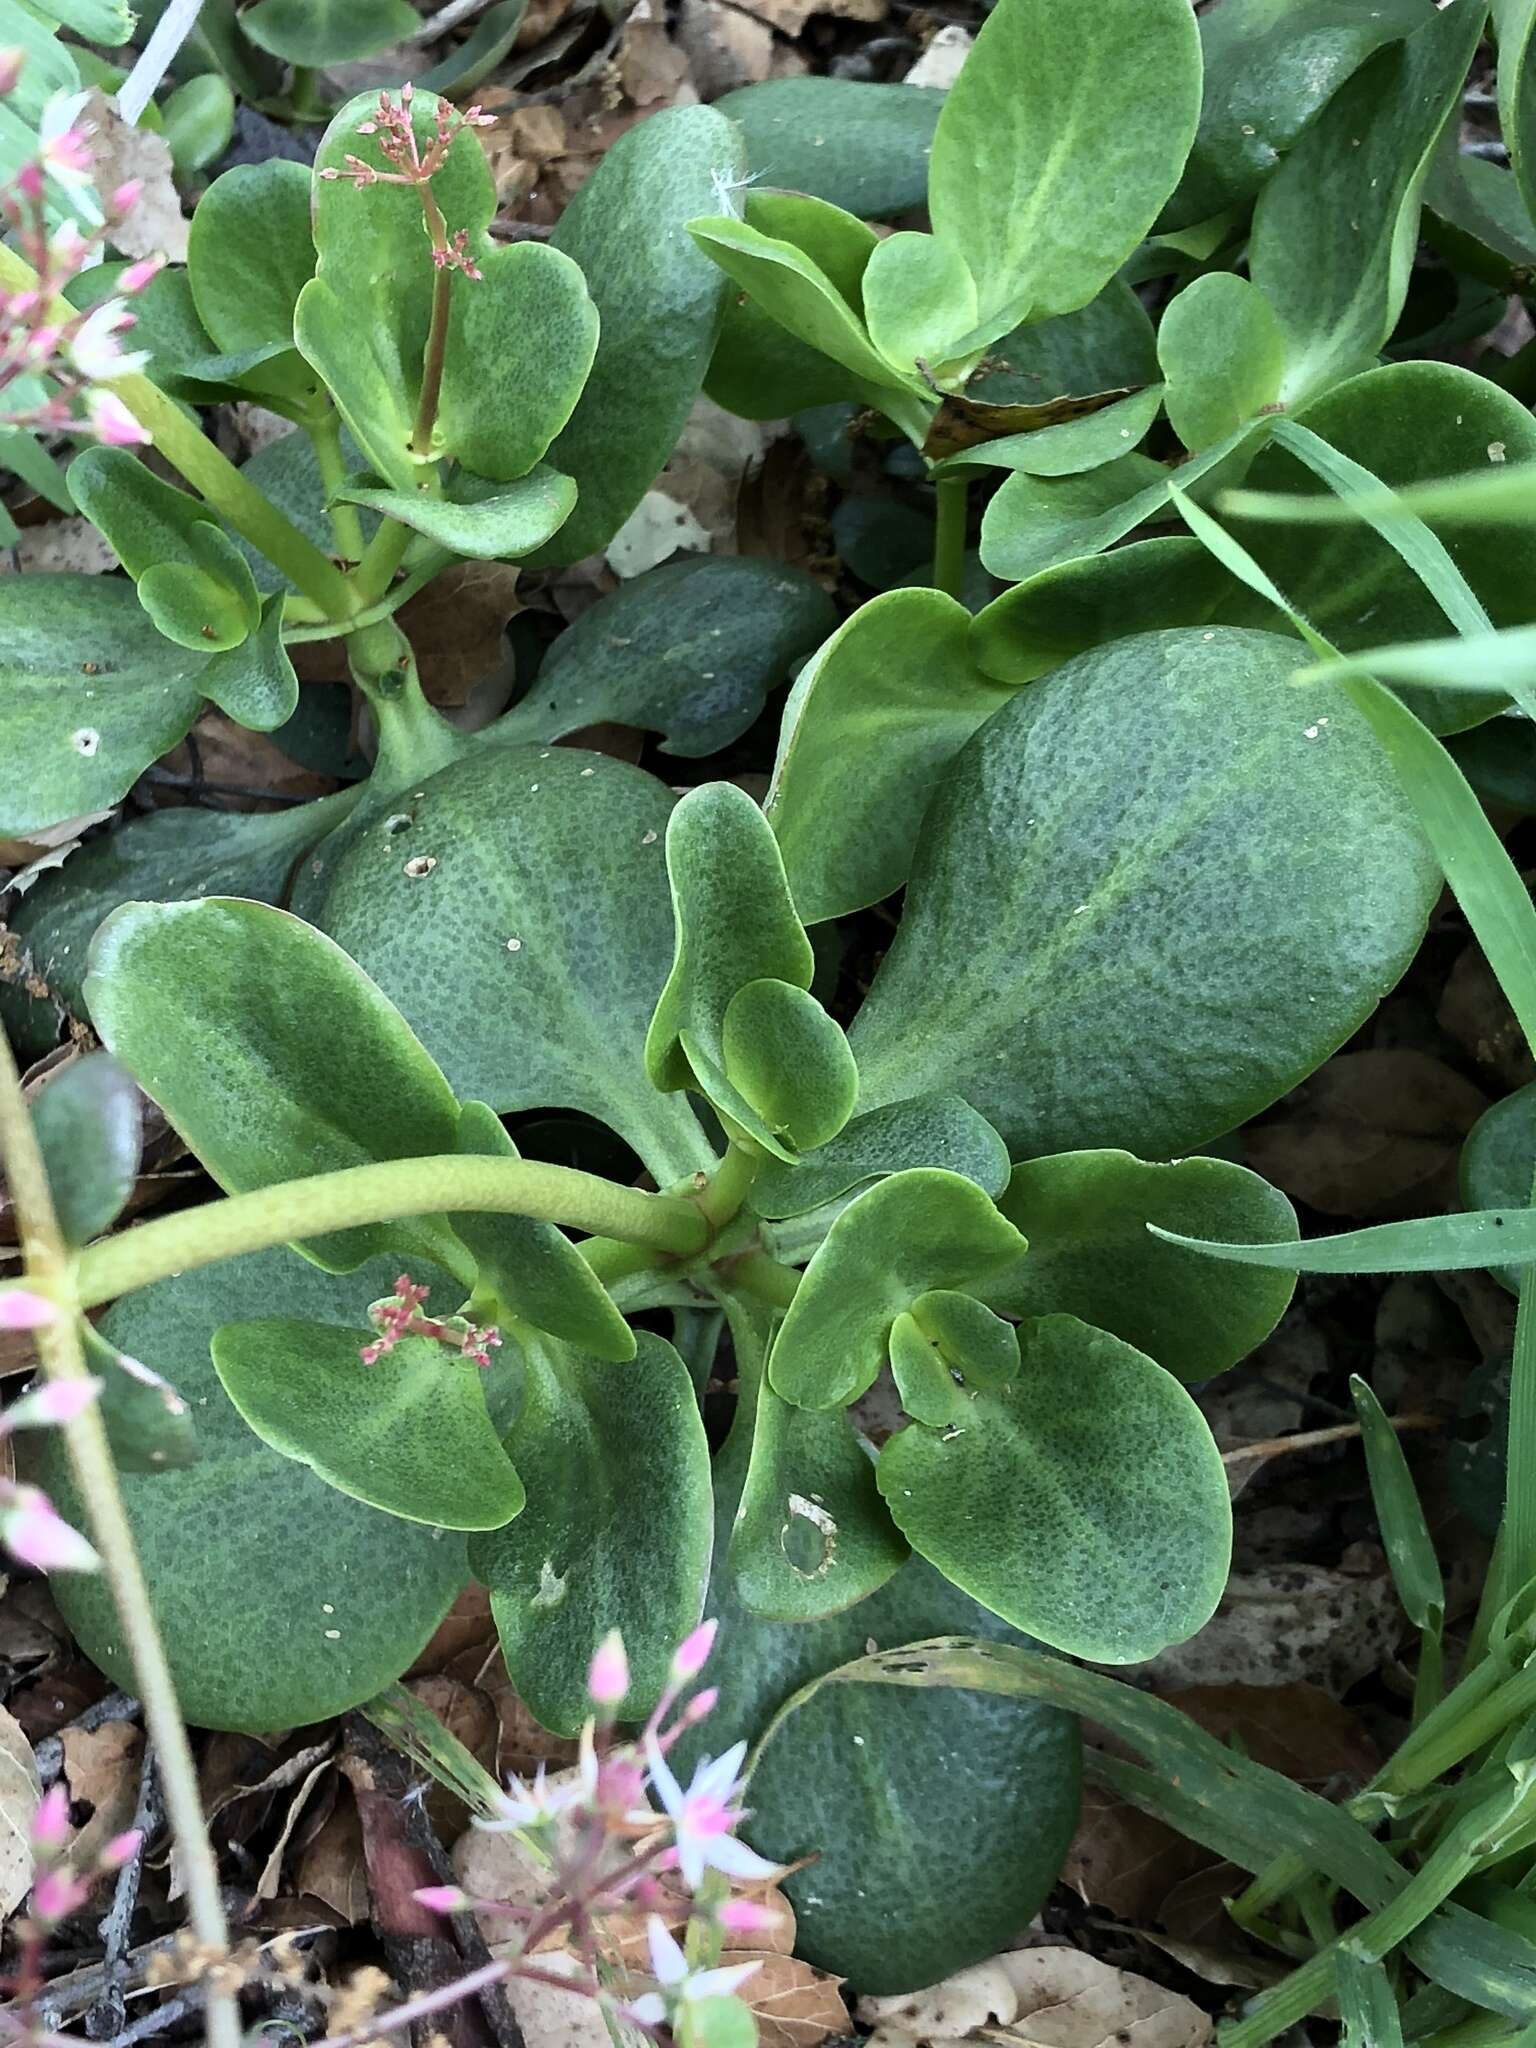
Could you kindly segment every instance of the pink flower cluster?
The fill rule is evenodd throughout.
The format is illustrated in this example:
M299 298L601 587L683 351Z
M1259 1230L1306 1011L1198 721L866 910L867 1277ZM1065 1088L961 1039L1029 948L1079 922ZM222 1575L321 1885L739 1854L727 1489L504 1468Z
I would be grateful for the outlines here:
M475 106L460 114L442 99L436 105L434 134L423 151L414 128L412 85L405 84L397 101L386 92L381 93L373 117L359 125L358 134L377 138L379 151L394 168L383 172L355 154L346 155L346 169L328 167L317 174L327 182L348 178L360 187L382 183L416 186L424 191L444 161L454 137L465 127L494 126L494 118ZM457 269L472 280L484 278L468 251L466 229L448 236L432 206L427 209L427 225L432 237L432 260L437 269Z
M89 1571L99 1568L99 1559L88 1541L61 1518L46 1494L36 1487L0 1477L0 1544L17 1560L36 1569ZM102 1383L95 1379L44 1381L0 1413L0 1439L20 1429L62 1425L74 1419L97 1399ZM45 1297L21 1286L0 1290L0 1330L33 1330L57 1320L58 1308Z
M32 1821L30 1833L35 1868L30 1917L35 1930L48 1932L69 1918L86 1901L97 1877L116 1871L136 1853L143 1837L134 1829L114 1837L104 1846L91 1870L83 1875L70 1871L63 1854L69 1835L69 1801L63 1782L56 1782L45 1794Z
M684 1698L712 1650L717 1623L707 1620L685 1640L673 1657L666 1688L635 1743L614 1743L612 1728L632 1682L623 1643L615 1632L600 1644L589 1668L588 1689L595 1711L582 1732L578 1770L558 1786L549 1782L542 1767L530 1783L514 1780L502 1798L499 1817L480 1826L530 1835L551 1867L550 1903L539 1912L470 1897L453 1886L418 1890L416 1898L434 1911L498 1914L525 1921L514 1974L537 1977L536 1951L562 1926L588 1973L585 1979L560 1978L562 1988L588 1992L619 2018L649 2032L678 2025L690 2007L733 1994L759 1966L756 1962L719 1967L703 1959L703 1952L772 1926L771 1911L752 1899L729 1896L729 1884L772 1881L782 1872L738 1840L745 1742L698 1764L685 1788L666 1759L680 1735L713 1711L718 1695L712 1688ZM597 1934L604 1919L644 1911L652 1982L645 1988L612 1988L599 1975ZM680 1943L662 1915L666 1908L676 1920L677 1893L660 1882L667 1875L687 1891L688 1940Z
M360 1348L362 1364L372 1367L404 1337L423 1336L449 1345L483 1369L490 1365L490 1351L502 1345L501 1335L493 1326L480 1327L457 1315L440 1319L423 1316L420 1311L431 1289L413 1282L408 1274L398 1276L394 1294L368 1306L368 1319L378 1334L376 1341Z
M85 312L72 312L60 297L66 286L92 264L117 225L136 202L142 186L135 180L122 185L111 195L106 223L87 235L71 220L50 233L46 221L45 180L50 175L68 186L88 184L93 167L87 131L71 125L51 134L45 122L39 153L0 194L0 211L18 249L36 273L36 286L0 294L0 395L25 378L45 377L55 389L39 401L0 412L0 425L85 432L110 445L143 445L150 437L107 383L141 368L147 356L122 349L121 337L135 322L127 300L142 290L161 267L159 258L129 264L118 281L117 294ZM0 94L13 89L22 64L19 52L0 52Z

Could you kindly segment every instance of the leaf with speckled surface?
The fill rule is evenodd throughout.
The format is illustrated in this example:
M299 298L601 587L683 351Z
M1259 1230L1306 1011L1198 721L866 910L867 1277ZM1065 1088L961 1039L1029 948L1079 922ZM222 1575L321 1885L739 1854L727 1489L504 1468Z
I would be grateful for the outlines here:
M364 1700L400 1675L418 1655L467 1578L463 1537L395 1519L339 1494L307 1468L267 1447L244 1424L220 1386L208 1349L215 1328L232 1320L283 1309L354 1329L368 1302L388 1292L399 1266L384 1258L343 1279L328 1276L287 1251L251 1255L155 1284L111 1307L99 1327L109 1342L152 1365L176 1386L195 1415L201 1456L187 1469L118 1475L183 1711L195 1726L266 1732L322 1721ZM136 1689L106 1583L99 1577L71 1573L54 1580L55 1599L83 1649L117 1685ZM57 1432L38 1431L21 1443L28 1471L77 1522L81 1513ZM424 1267L420 1276L451 1291L452 1281Z
M524 1491L491 1423L479 1366L428 1338L406 1338L373 1365L364 1364L359 1353L372 1334L361 1316L351 1330L279 1316L224 1324L213 1334L212 1353L221 1384L249 1426L275 1450L308 1466L338 1491L401 1518L443 1528L477 1530L497 1528L521 1511Z
M971 1290L1024 1255L1026 1241L974 1181L939 1169L918 1168L892 1175L862 1194L837 1218L808 1266L772 1349L769 1375L776 1392L797 1405L818 1410L856 1400L879 1376L891 1323L920 1296L935 1288Z
M1187 628L1137 636L1079 657L1014 696L960 752L925 816L900 928L851 1031L865 1108L932 1091L958 1091L1000 1131L1015 1159L1088 1146L1118 1145L1149 1159L1184 1153L1242 1122L1292 1087L1356 1030L1412 960L1441 883L1427 843L1364 721L1336 686L1294 687L1298 643L1273 633Z
M691 242L685 223L712 208L717 180L736 181L743 173L742 144L734 124L713 107L696 106L665 109L619 138L561 216L550 244L579 264L598 310L601 328L596 355L576 409L548 453L551 463L578 483L578 507L552 542L533 559L537 565L568 565L606 545L664 466L700 391L717 335L726 287L724 275Z
M1061 1312L1077 1316L1133 1344L1182 1381L1199 1382L1234 1365L1263 1342L1282 1316L1295 1289L1292 1274L1219 1264L1152 1236L1149 1222L1195 1237L1253 1242L1296 1240L1297 1216L1285 1195L1251 1171L1225 1159L1199 1158L1148 1164L1121 1150L1063 1153L1017 1165L997 1205L1030 1241L1025 1258L977 1290L993 1309L1015 1318Z
M831 1687L779 1726L755 1765L745 1836L762 1852L787 1862L814 1853L816 1862L785 1880L797 1917L797 1951L821 1967L848 1975L859 1991L896 1992L924 1986L998 1951L1030 1920L1055 1878L1076 1824L1080 1742L1073 1718L966 1691L908 1693L889 1687ZM799 1688L867 1651L951 1633L1017 1643L1028 1642L915 1557L868 1598L826 1619L794 1623L762 1621L735 1597L726 1554L752 1431L752 1410L740 1408L730 1438L715 1463L716 1558L706 1610L722 1622L706 1677L722 1696L709 1720L683 1736L673 1760L685 1782L698 1759L738 1739L761 1740L774 1714ZM942 1798L943 1827L934 1829L935 1798Z
M622 1631L632 1678L619 1718L642 1720L661 1694L673 1650L702 1616L713 1538L708 1447L691 1378L679 1354L663 1338L641 1331L632 1363L609 1365L549 1342L528 1346L525 1404L506 1445L524 1477L528 1504L517 1520L470 1543L471 1567L488 1588L510 1675L520 1696L543 1725L570 1737L591 1712L585 1681L596 1644L613 1627Z
M107 919L93 941L85 991L94 1027L222 1186L234 1194L308 1175L385 1160L452 1153L459 1110L445 1079L387 999L336 943L288 912L236 899L210 898L190 903L124 905ZM327 1233L304 1247L317 1262L343 1272L378 1252L443 1236L447 1228L412 1219Z
M387 992L433 1053L461 1098L483 1101L500 1113L533 1108L585 1110L620 1132L665 1184L712 1163L713 1156L683 1098L659 1095L645 1076L644 1032L671 963L673 922L662 846L673 797L654 777L603 756L565 748L483 747L411 789L392 814L369 822L339 861L316 918Z
M1226 1582L1231 1543L1231 1502L1221 1457L1201 1413L1178 1381L1133 1347L1068 1315L1052 1315L1020 1324L1021 1370L1004 1388L976 1395L968 1424L935 1430L915 1422L885 1444L876 1477L894 1519L915 1550L992 1611L1070 1655L1101 1662L1138 1662L1193 1634L1212 1614Z
M93 575L57 573L0 580L0 688L3 692L6 742L0 773L0 833L19 836L66 818L109 808L122 797L145 768L180 741L203 704L200 678L208 657L169 642L145 615L131 584Z

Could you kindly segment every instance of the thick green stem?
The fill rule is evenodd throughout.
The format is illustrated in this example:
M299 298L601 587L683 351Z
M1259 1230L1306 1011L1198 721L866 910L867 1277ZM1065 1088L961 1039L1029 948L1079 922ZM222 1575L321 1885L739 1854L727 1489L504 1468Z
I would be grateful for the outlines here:
M968 505L968 479L963 475L938 478L935 483L937 512L933 574L933 584L937 589L958 600L962 596Z
M331 616L343 618L359 608L345 576L207 439L196 422L144 376L135 374L112 380L110 387L152 438L157 449L223 518ZM0 245L0 286L13 291L36 288L36 274L15 252ZM56 305L60 320L73 317L74 310L61 300Z
M354 586L362 609L379 604L386 594L413 538L413 531L402 522L386 516L365 549L354 579Z
M721 1267L722 1276L730 1287L781 1310L786 1310L794 1298L803 1277L799 1272L760 1252L753 1252Z
M449 249L447 227L429 184L423 183L418 188L436 261L429 333L424 355L421 389L411 443L412 452L423 458L429 456L439 406L445 363L451 306L452 268L448 261Z
M122 1498L103 1421L97 1408L91 1406L64 1427L66 1451L119 1620L159 1770L168 1818L176 1840L192 1931L213 1964L228 1953L228 1931L192 1753ZM0 1032L0 1153L19 1225L27 1279L61 1307L59 1319L35 1333L45 1377L56 1382L88 1378L79 1338L69 1257L61 1235L41 1153L27 1113L9 1044ZM208 2048L235 2048L241 2036L239 2010L234 1996L210 1975L206 2004Z
M710 1229L693 1201L622 1187L592 1174L533 1160L445 1155L375 1163L296 1180L174 1213L105 1239L82 1253L76 1278L81 1301L87 1308L184 1270L353 1226L404 1218L471 1212L520 1214L686 1258L704 1250Z
M411 646L392 618L385 617L348 635L347 646L350 674L372 709L379 735L373 782L384 791L430 775L462 756L467 742L427 701L422 691Z
M739 1213L762 1163L759 1156L731 1139L724 1157L697 1196L697 1206L713 1231L717 1232Z
M307 428L327 495L329 516L337 553L346 562L357 564L364 554L364 542L358 506L334 501L334 494L346 485L347 467L342 447L340 416L331 406L321 418Z

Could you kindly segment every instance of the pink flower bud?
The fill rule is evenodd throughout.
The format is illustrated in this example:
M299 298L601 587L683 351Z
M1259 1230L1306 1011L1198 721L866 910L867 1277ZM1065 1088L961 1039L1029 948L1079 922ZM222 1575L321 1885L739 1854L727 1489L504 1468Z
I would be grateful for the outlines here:
M32 1908L36 1917L47 1923L55 1924L66 1919L82 1905L89 1894L88 1885L61 1872L47 1871L38 1876L33 1889Z
M79 129L68 129L44 142L41 153L43 163L47 169L68 175L88 173L93 166L88 137Z
M36 1850L45 1854L61 1850L67 1841L69 1833L69 1798L63 1780L54 1783L44 1795L33 1818L30 1831L32 1843Z
M0 1290L0 1330L30 1330L50 1325L58 1320L59 1312L57 1304L32 1291L19 1286Z
M15 1488L11 1503L0 1515L0 1538L16 1559L39 1570L69 1570L90 1571L99 1569L100 1560L86 1539L61 1519L46 1496L32 1486Z
M133 263L124 271L118 282L118 291L130 297L145 288L164 266L164 257L152 256Z
M675 1653L671 1664L671 1676L676 1683L687 1683L698 1675L710 1655L718 1627L718 1621L712 1618L704 1621L687 1636Z
M97 1870L104 1873L115 1871L131 1860L139 1851L144 1838L142 1830L130 1829L110 1839L101 1851L97 1863Z
M7 1432L13 1429L67 1424L88 1409L99 1396L103 1384L99 1379L83 1378L46 1383L26 1393L8 1409L0 1420L0 1428Z
M130 179L120 184L112 193L109 204L113 215L120 217L131 211L143 194L144 182L140 179Z
M463 1912L471 1904L467 1896L459 1887L448 1885L422 1887L413 1891L412 1898L433 1913L448 1914Z
M22 47L8 46L0 50L0 95L8 95L16 88L26 62L27 52Z
M775 1916L765 1907L757 1902L742 1898L729 1898L721 1904L715 1916L719 1925L724 1931L734 1934L750 1934L764 1932L773 1925Z
M110 391L97 389L87 393L86 410L89 423L101 443L110 446L147 445L151 438L121 401Z
M687 1703L679 1716L678 1727L683 1728L695 1725L704 1719L713 1711L719 1700L718 1688L711 1687L703 1690Z
M594 1704L603 1708L617 1708L627 1694L630 1684L629 1666L619 1631L612 1631L602 1641L595 1652L589 1669L587 1690Z
M41 166L35 162L27 162L17 173L15 181L16 187L21 196L32 201L41 199L44 188L44 180Z

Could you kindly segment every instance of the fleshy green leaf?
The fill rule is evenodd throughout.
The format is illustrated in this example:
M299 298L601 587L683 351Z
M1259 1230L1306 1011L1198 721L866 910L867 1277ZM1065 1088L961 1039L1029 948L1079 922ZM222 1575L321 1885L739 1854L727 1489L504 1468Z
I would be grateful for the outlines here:
M165 637L188 649L204 648L215 653L239 648L252 632L252 621L242 596L219 572L225 568L238 569L247 579L251 575L245 560L221 532L206 527L210 552L228 550L215 569L195 563L160 562L145 571L138 581L139 600L154 625Z
M1460 1193L1467 1209L1519 1209L1529 1202L1536 1175L1536 1083L1530 1083L1489 1107L1473 1126L1464 1143L1459 1162ZM1519 1292L1521 1275L1518 1267L1494 1268L1495 1276L1512 1292Z
M1421 187L1443 125L1455 109L1487 12L1480 0L1431 13L1414 33L1380 51L1341 87L1263 190L1255 210L1249 256L1251 279L1275 311L1286 340L1287 365L1279 396L1290 405L1370 365L1388 337L1402 308L1415 247Z
M1226 0L1203 13L1199 23L1204 54L1204 86L1199 129L1179 186L1158 224L1168 229L1192 226L1231 208L1245 208L1272 175L1316 115L1350 75L1383 44L1404 37L1424 24L1427 10L1416 0L1374 0L1368 8L1340 7L1335 0Z
M259 625L236 645L212 657L202 672L200 682L204 695L238 723L256 731L272 732L292 717L299 700L298 678L282 638L283 599L275 593L261 603ZM235 556L244 570L244 557Z
M316 917L401 1008L463 1098L482 1100L499 1113L528 1108L581 1110L606 1122L636 1148L663 1186L711 1162L712 1156L684 1100L658 1095L645 1074L644 1033L672 957L672 923L662 844L672 800L663 785L625 763L565 748L488 747L481 743L465 759L406 789L393 810L372 818L335 863Z
M969 653L970 615L957 601L931 588L888 591L856 611L802 670L786 707L777 762L765 805L801 918L812 924L864 907L894 892L907 878L924 802L935 779L979 725L1007 700L1007 694L977 668ZM857 759L861 773L850 778L847 764Z
M850 1034L869 1108L927 1091L960 1092L1000 1131L1015 1157L1111 1142L1152 1158L1186 1151L1241 1122L1288 1089L1354 1031L1411 960L1440 882L1430 851L1364 721L1341 690L1295 688L1296 643L1274 635L1213 628L1145 634L1079 658L1015 695L962 749L925 817L901 925ZM1130 748L1138 764L1134 779L1118 772Z
M762 1370L768 1321L764 1310L735 1305L730 1312L742 1401L756 1404L743 1426L751 1441L740 1500L729 1534L728 1574L733 1596L755 1616L802 1624L848 1609L887 1582L909 1555L875 1484L874 1460L844 1410L814 1412L790 1405L774 1392Z
M973 1296L942 1288L921 1296L895 1320L890 1337L890 1366L905 1409L914 1420L946 1428L970 1423L974 1394L1006 1385L1020 1367L1019 1341L1014 1328Z
M937 476L999 468L1030 475L1051 477L1078 474L1105 464L1133 450L1146 437L1162 406L1163 386L1159 384L1075 418L998 437L944 457L933 468Z
M997 1206L1029 1240L1029 1251L1017 1265L978 1290L993 1307L1013 1317L1067 1313L1130 1342L1182 1381L1202 1381L1236 1363L1263 1342L1282 1316L1294 1289L1287 1275L1231 1274L1225 1287L1209 1264L1149 1234L1149 1222L1201 1237L1225 1234L1295 1241L1297 1221L1287 1198L1244 1167L1217 1158L1192 1158L1152 1165L1119 1150L1061 1153L1017 1164Z
M410 186L325 179L325 170L346 171L350 157L388 171L377 137L358 132L376 104L376 95L360 95L339 111L319 144L314 202L317 273L298 296L295 329L304 356L324 376L354 437L379 475L395 488L413 494L422 464L436 454L455 453L478 474L506 482L530 471L571 415L596 346L597 319L578 266L546 244L495 245L486 232L496 207L487 161L473 130L459 130L433 180L432 193L450 236L464 235L466 252L483 274L475 279L456 269L448 274L449 329L431 449L414 446L435 281L445 275L433 266L418 193ZM411 103L419 134L434 130L438 101L424 92Z
M480 559L506 559L528 554L549 539L570 516L577 499L573 481L540 462L527 474L506 485L460 471L449 481L445 496L352 485L335 493L335 501L369 507L400 521L455 554Z
M220 1323L282 1310L353 1325L369 1299L388 1291L397 1267L385 1260L340 1281L282 1250L248 1256L156 1284L112 1306L99 1327L111 1344L151 1364L175 1385L196 1416L201 1455L189 1468L118 1475L183 1712L194 1725L264 1733L323 1721L370 1697L413 1663L466 1580L463 1540L381 1514L339 1494L306 1467L272 1450L248 1429L223 1392L210 1358L210 1338ZM118 1684L131 1690L136 1683L109 1590L97 1576L69 1573L53 1581L55 1598L83 1649ZM21 1446L30 1471L72 1520L80 1511L57 1432L31 1432Z
M1144 540L1056 565L1031 577L982 608L970 625L968 643L972 661L986 674L1012 686L1033 681L1071 657L1134 633L1206 622L1233 588L1228 575L1203 546L1185 536Z
M1449 364L1411 361L1365 372L1298 411L1297 421L1397 492L1461 470L1490 469L1492 448L1514 463L1536 460L1536 425L1528 410L1488 380ZM1237 518L1231 530L1315 628L1347 653L1385 638L1411 640L1440 638L1447 630L1446 614L1390 541L1359 519L1333 534L1324 548L1310 529ZM1523 626L1530 616L1525 594L1536 575L1536 524L1482 529L1439 520L1430 512L1424 519L1496 626ZM1247 481L1254 490L1332 498L1331 489L1291 452L1272 445L1254 463ZM1456 730L1489 715L1500 702L1495 688L1483 696L1413 697L1414 708L1438 729ZM1246 624L1275 617L1261 602L1240 592L1222 613Z
M221 158L229 148L235 121L235 96L229 82L213 73L189 78L172 90L160 104L165 142L171 151L173 168L178 178L187 178Z
M796 1908L798 1953L874 1992L910 1991L993 1954L1032 1914L1056 1878L1077 1814L1078 1735L1075 1718L952 1688L940 1697L903 1693L896 1686L829 1686L775 1720L797 1690L874 1644L888 1649L935 1632L957 1630L1015 1643L1026 1641L915 1557L869 1598L825 1619L788 1624L759 1620L736 1599L727 1551L756 1414L748 1398L716 1463L716 1552L707 1610L722 1622L707 1674L722 1698L707 1722L685 1733L672 1759L685 1784L699 1758L737 1740L765 1740L754 1765L746 1836L761 1852L790 1864L811 1853L817 1860L784 1880ZM943 1826L934 1827L934 1786L943 1775Z
M397 1010L336 944L297 918L265 905L213 897L196 903L124 905L102 925L93 946L85 994L97 1031L223 1187L237 1193L291 1178L387 1159L453 1152L459 1111L447 1083ZM425 1239L429 1226L417 1222L372 1225L319 1237L304 1248L318 1263L343 1272L371 1255Z
M891 365L909 374L919 361L935 366L948 362L978 323L979 313L975 282L960 250L932 235L899 231L880 242L870 256L862 278L863 307L870 340Z
M1216 272L1197 278L1173 299L1158 330L1158 354L1167 384L1165 401L1170 423L1187 448L1195 452L1225 437L1277 397L1286 363L1285 337L1272 307L1255 286L1231 273Z
M179 742L193 723L202 702L201 678L207 656L180 648L158 633L127 583L104 577L60 573L5 578L0 586L0 686L4 692L6 743L0 777L0 832L15 835L114 805L147 767Z
M291 64L307 68L327 66L368 56L410 38L420 30L420 19L406 0L258 0L258 4L243 11L239 18L240 28L261 48Z
M775 1342L770 1361L771 1385L788 1401L811 1410L845 1406L872 1385L884 1362L890 1326L918 1297L934 1289L976 1290L1024 1253L1025 1241L974 1182L944 1170L921 1168L896 1173L862 1194L839 1216L807 1268Z
M1021 1325L1022 1368L1002 1391L977 1395L968 1424L936 1432L916 1423L888 1441L877 1465L878 1482L899 1527L917 1551L994 1612L1068 1654L1101 1662L1135 1663L1194 1633L1212 1614L1225 1584L1232 1536L1228 1488L1220 1457L1200 1412L1178 1382L1134 1348L1069 1316L1047 1316Z
M58 1018L54 1002L83 1017L82 987L90 939L105 916L124 902L180 900L205 895L236 895L270 904L279 901L295 861L314 839L342 817L356 799L356 791L342 791L337 796L267 814L210 811L191 806L153 811L83 845L63 870L42 875L9 917L26 954L29 975L47 985L49 1001L32 1000L0 983L0 1002L9 996L5 1022L20 1050L40 1052L56 1042Z
M263 1442L308 1466L335 1489L395 1516L445 1529L497 1529L523 1508L523 1486L499 1442L488 1412L480 1367L427 1338L405 1338L374 1366L363 1365L358 1352L370 1335L362 1323L350 1330L287 1318L225 1324L213 1334L213 1360L227 1395Z
M598 1363L555 1344L529 1346L525 1402L507 1447L527 1481L527 1506L515 1522L471 1542L471 1567L487 1587L510 1674L523 1700L544 1726L574 1736L590 1711L585 1682L593 1651L610 1628L622 1631L632 1682L620 1716L641 1720L661 1694L673 1650L702 1615L712 1542L708 1448L691 1380L679 1354L659 1336L640 1331L636 1358L627 1367Z
M300 291L314 273L315 254L310 225L311 178L305 165L274 157L263 163L238 165L218 177L201 196L192 216L187 258L187 280L199 319L217 350L232 354L275 346L294 350L294 311Z
M750 1207L761 1217L780 1219L802 1215L838 1198L866 1181L915 1167L938 1167L971 1180L991 1196L1000 1194L1009 1176L1006 1150L996 1132L959 1095L920 1097L857 1116L810 1158L795 1164L767 1161L760 1169L749 1194Z
M70 1246L82 1246L111 1227L133 1191L139 1169L142 1123L137 1089L126 1069L106 1054L89 1054L63 1067L48 1080L29 1105L62 1235Z
M1536 34L1536 0L1492 0L1492 25L1498 48L1498 96L1501 131L1509 151L1511 167L1529 213L1536 205L1536 68L1531 64L1532 44Z
M710 205L716 180L741 176L740 140L729 120L713 106L669 108L622 135L564 211L552 235L552 246L575 261L588 281L601 321L597 353L576 409L549 453L550 462L579 486L578 509L538 560L567 565L607 545L667 461L702 385L718 329L725 281L684 232L685 224Z
M667 827L666 854L674 914L675 948L671 973L657 1001L646 1040L646 1069L657 1089L677 1090L696 1085L776 1157L791 1157L727 1077L723 1041L724 1022L731 999L749 982L769 977L808 990L814 965L812 950L791 901L777 845L761 811L743 791L729 783L709 783L690 791L673 811Z
M499 1306L540 1330L606 1361L627 1362L635 1357L635 1338L583 1257L557 1227L528 1217L506 1214L455 1214L451 1225L477 1262L476 1300L489 1293ZM458 1151L516 1158L519 1150L492 1110L472 1101L459 1114ZM499 1314L482 1308L476 1311L499 1321Z
M1196 130L1200 106L1201 62L1196 22L1183 0L1112 0L1086 14L1073 0L998 0L944 103L930 158L929 200L935 233L961 253L977 279L983 321L1011 311L1007 325L1068 313L1092 300L1140 241L1177 183Z
M1167 475L1160 465L1135 452L1078 474L1040 479L1022 473L1008 477L985 509L981 541L982 561L993 575L1009 582L1023 582L1061 564L1097 553L1148 520L1167 513Z
M930 89L819 76L771 79L727 93L714 104L738 125L745 140L746 172L769 186L808 194L836 205L865 220L885 219L924 204L927 191L928 155L944 96Z
M611 722L663 733L662 751L692 759L719 752L753 724L770 690L833 629L837 615L826 593L807 573L784 564L750 556L714 556L666 563L625 583L591 607L562 633L540 668L529 694L497 726L497 737L551 742L589 725Z
M812 1151L838 1134L852 1113L858 1090L857 1071L843 1031L808 991L786 981L765 978L746 982L727 1003L721 1027L721 1063L727 1081L771 1133L794 1152Z

